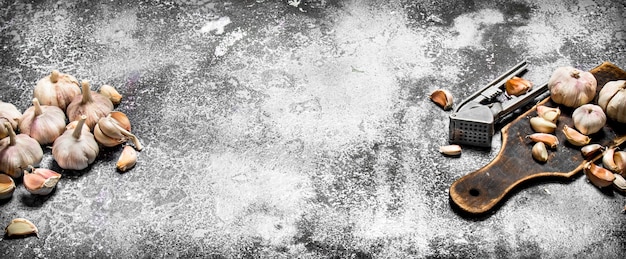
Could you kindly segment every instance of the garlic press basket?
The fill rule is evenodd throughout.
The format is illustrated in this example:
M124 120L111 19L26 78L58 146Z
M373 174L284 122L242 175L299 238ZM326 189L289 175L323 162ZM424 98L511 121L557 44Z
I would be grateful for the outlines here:
M528 65L525 59L469 97L460 104L450 116L449 131L449 142L455 144L460 144L481 147L490 147L495 131L495 125L507 116L521 107L524 106L548 90L547 83L538 87L534 87L529 91L519 96L511 96L506 93L504 84L513 77L518 76L526 71Z

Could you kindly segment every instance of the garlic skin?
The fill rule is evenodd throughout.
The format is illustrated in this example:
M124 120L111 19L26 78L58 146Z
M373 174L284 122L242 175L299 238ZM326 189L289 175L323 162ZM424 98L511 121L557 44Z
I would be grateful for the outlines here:
M572 108L576 108L593 100L596 94L597 82L596 78L590 72L582 71L570 66L560 67L555 70L548 81L548 86L551 98L554 102Z
M575 109L572 114L572 118L574 123L575 128L581 133L587 135L593 134L599 132L603 128L606 123L607 118L600 106L593 104L585 104Z
M519 96L524 94L529 91L532 87L532 83L529 81L525 79L515 76L505 82L505 90L508 95L513 96Z
M4 174L0 174L0 200L7 199L11 197L16 187L15 183L13 179L13 178L8 175Z
M135 166L137 159L137 153L135 149L133 147L129 146L125 146L122 151L120 156L116 164L117 169L122 172L125 172Z
M24 174L23 183L25 187L31 194L42 195L49 195L56 186L62 175L54 171L49 169L39 168L33 168L31 173L28 172L28 170L24 170Z
M533 158L539 162L543 163L547 161L548 159L548 153L546 147L546 145L542 142L536 142L533 146L531 152Z
M14 178L18 178L22 176L22 171L30 166L35 166L39 164L43 157L43 151L40 145L36 140L25 134L18 134L16 135L9 122L5 122L4 126L9 132L9 136L0 140L0 170Z
M21 118L19 125L20 132L30 136L36 140L42 145L45 145L53 143L55 139L63 133L65 129L65 124L66 120L65 113L58 106L41 105L36 97L33 100L33 105L26 110Z
M109 85L102 85L98 91L98 93L110 99L113 104L117 105L121 102L122 96L113 86Z
M594 158L592 157L604 151L605 149L605 147L599 144L595 143L593 144L588 144L582 147L581 150L581 154L582 154L584 158L588 160Z
M87 117L85 124L92 130L100 118L105 116L113 110L113 103L106 97L90 89L89 81L84 80L81 82L82 90L82 94L75 97L67 107L67 115L70 121L79 120L83 114Z
M19 121L22 116L22 114L13 104L0 101L0 139L7 137L9 133L4 126L4 122L9 122L11 125L14 131L18 129L18 125Z
M14 218L10 223L5 229L5 232L8 237L15 237L19 236L23 237L28 236L34 234L38 237L38 230L36 226L30 221L26 219L22 218Z
M447 90L443 89L437 89L431 93L430 98L433 102L445 110L449 110L452 108L453 104L453 97L451 93Z
M84 114L74 129L67 130L53 142L52 153L53 157L59 166L64 169L77 170L83 170L93 163L99 152L99 147L92 133L82 128L86 127L85 122L87 118Z
M68 106L75 96L80 95L81 91L77 79L70 75L61 73L57 70L53 70L50 75L42 78L37 82L34 90L33 97L38 99L41 104L46 105L56 106L65 111Z
M626 123L626 80L619 80L615 81L611 81L606 83L600 91L598 95L598 105L606 112L607 117L618 122L622 123Z
M138 138L130 132L130 122L124 113L116 111L112 111L107 116L100 119L94 128L94 135L97 142L106 147L111 147L119 145L131 140L137 150L142 150L143 148Z

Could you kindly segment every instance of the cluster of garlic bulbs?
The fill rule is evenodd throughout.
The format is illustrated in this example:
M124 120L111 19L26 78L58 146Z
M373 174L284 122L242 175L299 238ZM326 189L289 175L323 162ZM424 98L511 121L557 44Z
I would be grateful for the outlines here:
M103 85L98 92L91 90L89 81L85 80L80 82L73 76L54 70L48 75L37 81L33 94L32 105L22 113L11 103L0 102L0 174L0 199L10 198L16 187L14 179L22 177L24 186L31 194L48 195L55 187L62 175L52 170L44 168L37 168L43 159L43 148L51 145L53 158L60 168L67 170L85 170L97 157L101 147L111 147L124 144L128 141L132 142L132 146L126 145L116 166L122 172L134 167L138 155L135 151L143 148L138 138L130 132L130 122L124 113L113 110L115 105L120 103L122 96L111 85Z

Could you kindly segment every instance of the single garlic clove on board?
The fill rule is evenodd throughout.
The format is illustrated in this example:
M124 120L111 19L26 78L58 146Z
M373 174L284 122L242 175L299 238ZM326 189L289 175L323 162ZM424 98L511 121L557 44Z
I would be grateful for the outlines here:
M606 187L612 184L615 178L614 174L606 168L601 167L597 165L592 162L587 162L584 166L584 171L586 175L590 182L596 186L601 188Z
M5 231L8 237L23 237L28 236L34 234L38 237L38 229L33 223L26 219L22 218L14 218L10 223L5 229Z
M590 159L594 156L605 150L605 147L599 144L595 143L593 144L588 144L584 146L581 148L581 152L584 158L586 159Z
M564 134L569 143L575 146L584 146L590 143L591 139L589 137L566 125L565 124L562 131Z
M542 142L538 142L534 144L531 151L532 153L532 157L536 160L543 163L544 161L545 163L548 159L548 153L546 147L546 145Z
M543 118L554 123L556 123L561 113L560 109L557 107L549 107L544 105L540 105L536 108L538 116Z
M555 135L547 133L532 133L534 134L527 135L526 138L527 138L534 142L542 142L549 147L553 149L556 148L559 143L558 139Z
M557 126L556 124L541 117L537 116L530 119L530 123L532 128L535 132L544 133L552 133L556 130Z

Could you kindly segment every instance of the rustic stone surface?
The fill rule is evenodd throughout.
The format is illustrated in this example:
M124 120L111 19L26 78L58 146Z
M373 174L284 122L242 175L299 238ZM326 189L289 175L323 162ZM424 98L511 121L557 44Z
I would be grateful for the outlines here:
M140 1L136 3L115 0L74 2L30 1L1 2L0 24L0 100L15 104L22 112L29 106L35 82L54 68L92 82L94 89L105 83L115 86L124 97L116 110L127 113L145 147L134 169L122 174L115 171L115 163L122 147L103 149L94 165L81 172L60 170L46 147L42 166L64 174L55 191L47 197L30 196L20 181L12 199L0 202L0 226L17 217L27 218L38 226L40 238L0 239L0 253L10 258L108 257L297 258L516 257L546 258L580 257L625 258L626 216L620 214L626 202L623 193L598 191L582 174L570 180L534 184L518 191L490 216L470 219L450 208L447 189L454 180L485 165L499 152L499 136L489 150L466 147L460 157L443 157L437 148L447 143L449 111L443 111L427 98L437 88L449 89L459 102L525 57L531 63L526 77L537 84L546 82L552 70L565 64L589 70L605 60L626 67L625 8L624 3L580 1L564 3L545 1L393 1L384 4L377 1Z

